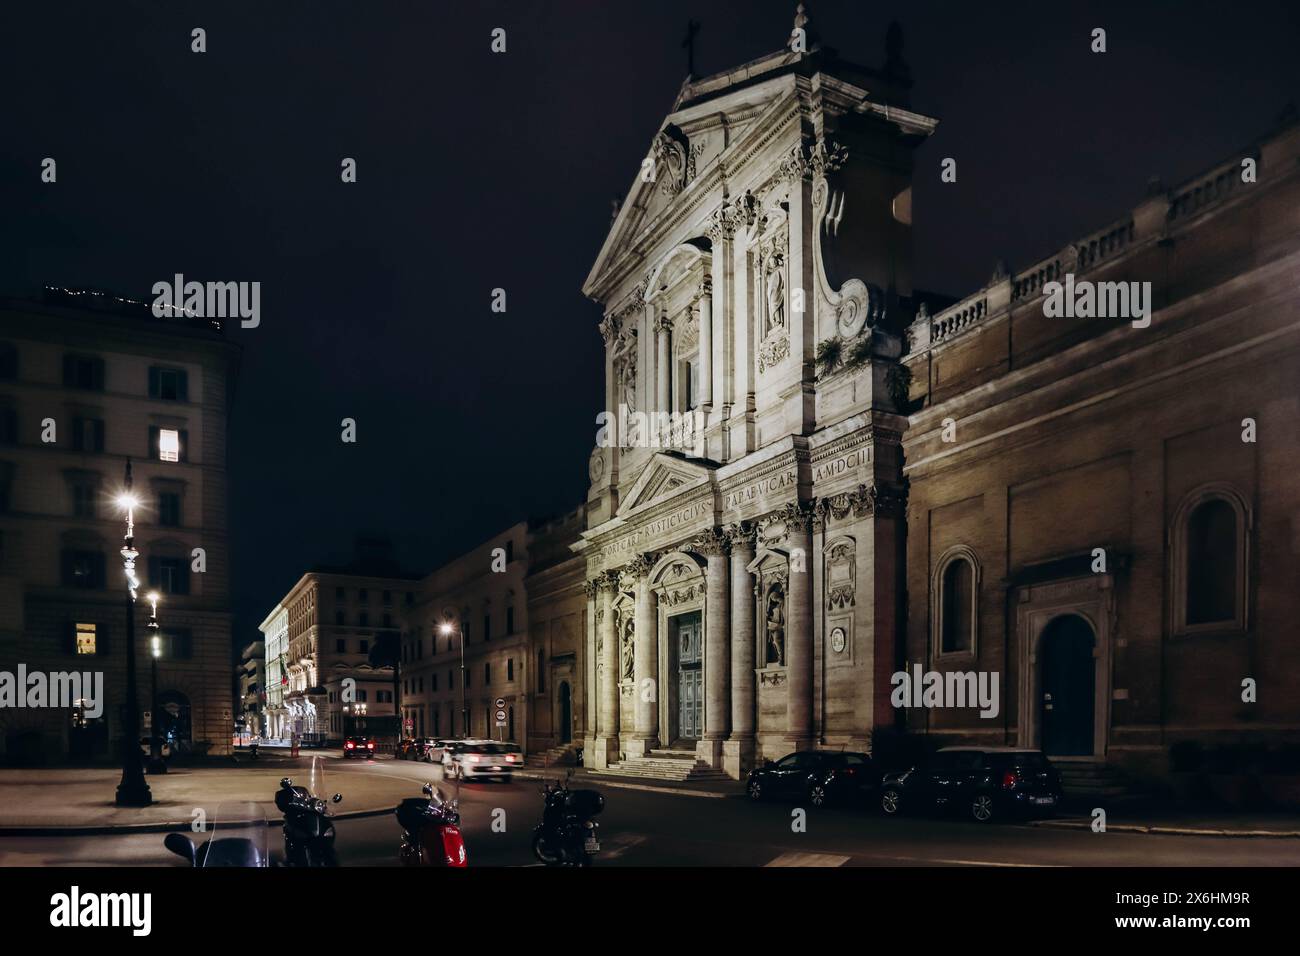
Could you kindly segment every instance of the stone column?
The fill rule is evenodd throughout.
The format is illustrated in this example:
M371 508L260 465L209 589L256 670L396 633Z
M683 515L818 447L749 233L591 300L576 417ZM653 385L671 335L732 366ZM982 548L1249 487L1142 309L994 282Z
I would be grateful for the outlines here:
M633 560L627 568L636 578L636 596L634 626L634 654L635 686L633 690L634 730L632 739L626 742L625 751L629 757L643 756L658 745L658 711L661 694L658 677L658 649L657 602L649 581L650 561L643 555Z
M697 744L697 757L715 768L721 767L723 745L730 728L730 610L726 536L719 529L712 529L693 543L692 548L706 557L705 582L704 641L705 717L704 735Z
M703 282L699 304L699 378L700 392L698 404L706 409L711 408L713 401L712 381L713 377L713 329L712 288L711 281L707 278Z
M670 380L671 367L670 360L672 323L667 317L660 317L655 324L658 349L656 366L657 380L657 400L652 412L670 412Z
M792 749L809 749L812 743L813 723L813 590L811 513L801 505L789 505L784 512L791 558L787 596L786 633L787 707L787 733Z
M723 770L734 779L742 779L753 765L755 753L755 634L753 576L747 569L755 556L753 529L745 522L728 528L730 543L730 593L731 609L730 660L731 708L730 735L723 748Z
M597 591L596 627L599 663L597 669L599 708L594 752L591 758L595 767L602 768L617 760L619 749L619 663L618 636L614 627L613 598L617 582L616 576L610 572L604 572L595 579Z

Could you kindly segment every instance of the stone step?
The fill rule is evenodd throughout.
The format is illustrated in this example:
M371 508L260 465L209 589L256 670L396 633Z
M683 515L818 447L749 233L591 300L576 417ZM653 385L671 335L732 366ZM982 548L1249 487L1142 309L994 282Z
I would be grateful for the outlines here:
M692 755L690 759L653 757L628 758L605 769L589 768L591 773L599 775L628 776L662 780L681 781L705 779L726 779L726 775L720 770L715 769L696 759Z
M1130 792L1130 788L1125 785L1122 775L1109 765L1092 762L1058 761L1054 763L1060 775L1063 789L1067 796L1116 796Z

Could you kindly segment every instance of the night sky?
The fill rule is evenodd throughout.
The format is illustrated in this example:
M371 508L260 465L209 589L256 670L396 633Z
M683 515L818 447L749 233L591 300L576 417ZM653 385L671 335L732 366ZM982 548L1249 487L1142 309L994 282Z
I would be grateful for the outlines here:
M63 3L9 3L0 13L0 294L36 297L42 284L105 288L148 301L152 284L180 272L195 280L262 282L262 326L228 332L243 348L230 455L236 646L257 637L256 624L309 565L347 561L358 531L391 536L401 563L423 572L518 520L568 510L583 500L603 387L599 311L579 290L609 227L610 199L624 196L687 71L681 41L688 18L701 20L696 73L709 74L779 49L790 33L793 1L736 2L399 2ZM914 200L917 286L959 296L984 284L1000 256L1017 270L1117 216L1139 201L1152 174L1171 184L1233 154L1267 130L1288 100L1300 97L1300 3L890 3L814 0L808 4L823 42L850 59L879 66L887 22L901 21L916 110L940 118L938 133L919 151ZM939 159L958 158L958 183L940 184ZM339 441L341 418L358 420L358 444ZM1107 29L1108 53L1089 52L1091 29ZM40 161L57 159L58 184L40 183ZM489 32L506 28L508 53L491 54ZM342 158L358 160L358 183L340 182ZM190 30L207 29L208 53L191 53ZM508 312L489 311L494 287L507 289Z

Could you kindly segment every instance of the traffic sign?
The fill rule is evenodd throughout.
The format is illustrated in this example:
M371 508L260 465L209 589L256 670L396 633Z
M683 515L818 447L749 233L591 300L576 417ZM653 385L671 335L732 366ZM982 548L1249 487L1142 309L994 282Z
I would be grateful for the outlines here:
M507 717L505 710L501 709L496 711L496 719L499 724L504 723Z
M506 706L506 700L502 697L498 697L495 701L495 707L499 710ZM498 719L505 719L502 717Z

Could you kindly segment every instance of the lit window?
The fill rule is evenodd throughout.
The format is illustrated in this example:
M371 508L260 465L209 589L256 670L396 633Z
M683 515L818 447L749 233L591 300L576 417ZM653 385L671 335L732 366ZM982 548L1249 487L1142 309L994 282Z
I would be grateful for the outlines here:
M180 436L178 431L173 429L159 429L159 452L160 460L168 462L178 462L180 450Z
M96 646L97 626L93 623L85 623L79 622L75 624L76 651L77 655L92 655L96 653Z

